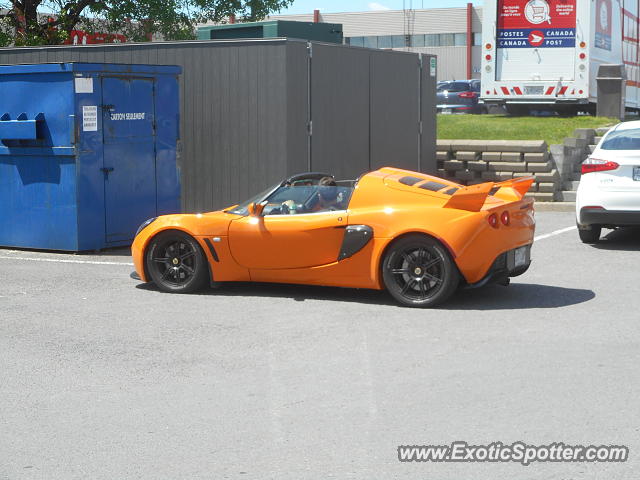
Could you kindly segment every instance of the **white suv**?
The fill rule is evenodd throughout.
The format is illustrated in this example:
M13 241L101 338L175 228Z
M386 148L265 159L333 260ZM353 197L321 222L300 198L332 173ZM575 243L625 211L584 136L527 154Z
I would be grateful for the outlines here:
M633 121L619 124L607 132L591 155L582 165L582 174L577 192L576 207L577 222L580 239L585 243L594 243L598 241L603 227L610 228L625 226L640 225L640 121Z

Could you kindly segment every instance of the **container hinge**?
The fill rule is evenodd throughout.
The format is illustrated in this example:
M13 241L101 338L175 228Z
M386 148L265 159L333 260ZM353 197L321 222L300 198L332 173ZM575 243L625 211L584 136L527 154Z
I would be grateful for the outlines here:
M423 121L419 121L418 123L419 129L419 134L422 135L423 133Z
M307 127L309 137L310 136L312 136L313 132L313 121L309 121Z
M314 57L313 56L313 45L310 41L307 45L308 53L310 58Z

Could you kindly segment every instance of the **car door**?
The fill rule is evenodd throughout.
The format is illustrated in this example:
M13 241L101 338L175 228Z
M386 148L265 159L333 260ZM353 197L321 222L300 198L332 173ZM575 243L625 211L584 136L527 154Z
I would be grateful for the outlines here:
M280 215L250 216L241 217L231 222L229 229L229 241L232 255L238 264L250 269L290 269L312 267L337 262L343 240L347 219L346 211L328 211L315 213L305 213L294 215Z

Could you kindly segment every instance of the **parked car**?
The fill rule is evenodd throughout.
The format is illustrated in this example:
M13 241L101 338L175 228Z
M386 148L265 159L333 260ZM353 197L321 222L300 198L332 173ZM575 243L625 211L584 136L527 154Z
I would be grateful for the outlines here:
M479 104L480 88L480 80L466 80L462 81L455 80L451 81L440 81L437 85L437 109L438 113L486 113L484 105Z
M602 227L611 228L640 225L640 121L620 123L605 134L590 157L582 163L582 174L577 192L576 207L576 218L580 239L587 244L599 241Z
M529 267L535 224L532 200L524 197L534 179L530 177L467 187L425 174L393 168L383 168L364 175L357 181L337 181L325 173L305 173L288 178L262 193L238 205L212 213L168 215L149 220L142 224L133 243L132 251L137 277L145 282L154 282L161 291L182 293L193 292L211 283L246 281L318 285L386 290L402 305L416 307L431 307L443 302L461 285L479 287L489 283L508 284L510 277L523 274Z

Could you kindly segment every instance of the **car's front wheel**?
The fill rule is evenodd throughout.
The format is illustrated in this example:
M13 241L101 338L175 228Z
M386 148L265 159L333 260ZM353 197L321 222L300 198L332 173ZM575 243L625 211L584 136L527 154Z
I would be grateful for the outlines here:
M436 239L422 235L410 235L395 242L391 245L384 257L382 267L383 279L385 286L391 295L403 305L411 307L433 307L447 300L455 291L459 282L459 274L456 266L448 252Z
M591 244L598 242L601 234L601 227L596 225L582 226L578 225L578 231L580 240L584 243Z
M172 293L191 293L203 288L207 281L208 273L207 260L197 241L188 234L178 231L165 231L153 238L147 250L145 261L148 273L152 280L160 290Z

